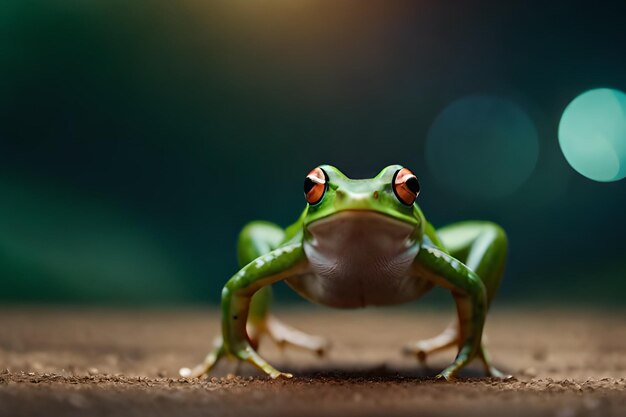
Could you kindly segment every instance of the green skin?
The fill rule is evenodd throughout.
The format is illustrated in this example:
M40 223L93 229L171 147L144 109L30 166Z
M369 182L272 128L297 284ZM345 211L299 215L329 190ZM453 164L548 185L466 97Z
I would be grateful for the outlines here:
M284 280L296 291L311 301L338 307L360 307L370 304L396 304L416 299L434 286L440 286L450 291L456 303L458 321L437 337L408 345L404 351L424 360L427 354L457 345L458 351L455 360L436 377L449 381L474 358L481 358L488 376L501 377L505 376L491 365L481 340L487 311L501 280L507 251L507 237L500 227L490 222L472 221L456 223L437 230L427 221L417 204L406 205L399 201L392 189L393 176L402 167L397 165L388 166L372 179L358 180L349 179L336 168L323 164L322 168L328 176L328 186L320 202L307 206L296 222L284 230L273 224L265 222L253 222L245 226L240 235L238 246L238 256L242 268L226 284L222 292L222 335L203 363L191 370L181 369L182 376L200 376L210 371L221 357L230 357L250 363L273 378L293 376L275 369L256 352L259 336L265 332L280 343L288 343L322 352L326 346L323 340L288 328L274 320L270 326L269 304L271 297L271 284ZM362 304L356 305L349 292L332 294L332 286L314 286L322 279L315 275L311 249L316 243L315 227L334 220L345 219L350 221L331 223L336 233L342 233L342 224L360 218L378 225L375 230L384 232L387 225L409 231L405 237L390 233L388 237L391 246L397 242L401 246L403 259L410 256L408 266L402 270L402 288L410 288L404 292L387 291L384 286L372 291L359 288ZM352 240L348 238L341 243L342 250L350 251L350 245L365 245L361 238ZM366 299L377 294L378 298L371 303ZM343 231L347 237L356 228ZM392 253L386 257L392 262L396 256ZM339 274L333 278L338 284L342 278ZM375 285L387 285L379 279ZM344 287L356 286L348 281Z

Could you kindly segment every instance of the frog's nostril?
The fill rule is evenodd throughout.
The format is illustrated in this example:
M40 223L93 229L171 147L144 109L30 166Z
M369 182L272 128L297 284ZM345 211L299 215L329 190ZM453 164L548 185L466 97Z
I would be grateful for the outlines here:
M373 197L376 201L379 197L379 193L378 191L374 191L373 196Z

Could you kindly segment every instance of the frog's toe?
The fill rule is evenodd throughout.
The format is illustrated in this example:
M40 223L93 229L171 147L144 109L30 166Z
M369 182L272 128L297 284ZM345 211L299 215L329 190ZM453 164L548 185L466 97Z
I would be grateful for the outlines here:
M420 362L425 362L427 357L431 354L457 345L458 341L458 333L455 326L451 326L438 336L428 339L422 340L408 344L403 349L403 354L416 356Z
M479 353L482 362L485 370L486 375L493 378L504 379L504 380L513 378L513 376L509 374L503 372L499 370L494 366L492 364L490 358L484 345L483 344Z
M403 354L410 356L415 356L421 363L425 362L428 355L434 351L430 349L421 342L416 342L414 343L408 344L403 347Z
M331 344L328 340L324 339L322 339L322 340L318 347L314 350L316 354L320 357L322 357L326 355L330 349L331 348Z
M460 364L455 362L446 368L437 375L436 374L435 380L438 381L451 381L455 379L458 372L461 368L463 365Z
M444 372L437 374L434 379L435 379L436 382L446 382L450 381L455 378L454 377Z
M506 380L513 378L513 375L503 372L499 370L495 367L490 365L486 371L487 376L494 378Z
M215 365L219 359L223 356L224 352L221 338L216 338L214 344L215 346L212 351L208 354L203 362L199 364L192 368L182 368L178 371L180 376L186 378L198 378L206 374L208 374Z
M278 371L274 373L269 374L272 379L289 379L293 378L293 374L289 373L286 373Z
M308 334L285 324L273 316L269 316L267 319L266 326L267 332L271 339L277 344L282 347L288 345L300 348L314 352L321 357L326 354L330 347L328 340L322 337Z
M209 372L203 364L199 364L192 368L188 368L184 367L179 369L179 375L184 378L198 378Z

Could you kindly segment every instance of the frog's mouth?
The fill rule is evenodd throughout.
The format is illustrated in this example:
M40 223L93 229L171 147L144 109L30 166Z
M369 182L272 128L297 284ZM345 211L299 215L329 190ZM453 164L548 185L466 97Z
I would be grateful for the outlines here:
M414 232L414 226L385 214L377 211L367 210L346 210L314 221L307 225L307 229L316 241L324 242L333 246L338 245L370 242L373 246L381 246L395 245L406 242Z

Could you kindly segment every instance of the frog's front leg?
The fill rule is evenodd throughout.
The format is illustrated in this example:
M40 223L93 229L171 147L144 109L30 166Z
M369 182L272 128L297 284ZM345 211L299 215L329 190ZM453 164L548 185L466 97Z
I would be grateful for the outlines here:
M253 296L257 291L285 278L305 273L308 264L300 243L293 243L273 250L259 257L245 266L227 282L222 292L222 339L217 339L213 351L206 357L205 362L192 370L185 369L180 371L183 376L198 376L208 372L222 357L227 356L250 363L273 378L282 377L291 377L290 374L280 372L274 368L261 357L252 345L247 329L251 300ZM251 330L256 328L252 326Z
M291 377L290 374L279 372L263 359L258 354L251 345L246 330L246 325L251 299L255 292L264 287L286 278L304 273L308 267L301 243L293 243L274 250L265 255L261 256L249 264L227 282L222 293L222 326L223 352L239 360L249 362L273 378L281 377Z
M430 226L427 230L427 235L433 245L440 249L444 249L451 256L464 264L478 275L486 287L488 305L490 305L501 282L507 253L507 238L503 229L495 223L484 221L466 221L452 224L437 230ZM458 345L459 335L458 323L453 322L439 335L432 338L412 343L405 347L405 353L415 355L423 362L429 354ZM479 356L485 367L487 375L495 377L506 377L506 375L496 369L490 362L485 346L484 335L483 342Z
M453 363L439 374L437 378L444 378L448 380L454 377L459 370L464 367L481 352L481 340L488 304L485 286L479 277L468 267L440 249L426 245L419 251L414 264L414 271L417 276L430 280L434 283L450 290L456 302L459 324L458 344L459 350Z
M266 335L280 346L290 345L313 351L319 354L323 354L329 345L325 338L306 334L283 323L277 318L269 313L272 296L272 288L268 285L258 290L251 299L247 323L247 333L251 346L256 350L262 337ZM240 233L237 246L239 264L241 268L278 248L285 237L285 231L277 225L264 221L253 221L245 226ZM213 348L206 357L204 361L191 369L182 367L180 374L185 377L199 377L209 372L213 367L218 359L224 355L222 337L215 338Z

